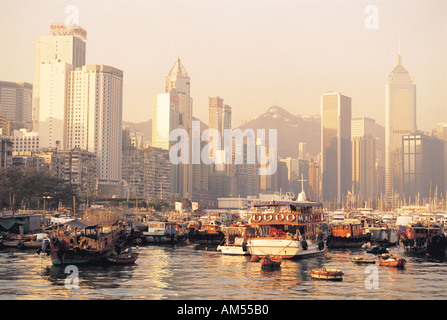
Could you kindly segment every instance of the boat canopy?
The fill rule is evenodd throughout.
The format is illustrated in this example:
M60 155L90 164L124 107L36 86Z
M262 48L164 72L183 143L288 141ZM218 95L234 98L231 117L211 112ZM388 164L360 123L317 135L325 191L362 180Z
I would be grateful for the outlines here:
M298 207L321 207L324 205L320 202L316 202L304 201L303 202L297 201L260 201L262 202L257 202L252 205L256 207L269 206L282 206L286 205Z
M90 228L96 226L96 224L84 220L76 219L74 220L73 220L63 223L65 226L69 226L75 228L82 228L80 229L86 228Z

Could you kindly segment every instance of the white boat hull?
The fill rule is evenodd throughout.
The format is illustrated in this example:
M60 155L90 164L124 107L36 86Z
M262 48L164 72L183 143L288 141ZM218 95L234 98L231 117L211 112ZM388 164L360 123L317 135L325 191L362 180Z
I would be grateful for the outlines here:
M222 252L223 254L228 255L249 255L249 252L243 250L242 246L218 246L217 249L218 250Z
M307 248L304 248L301 241L293 240L280 239L270 238L256 238L248 240L247 246L248 252L252 255L264 256L267 255L279 255L284 258L290 258L290 259L323 253L326 249L326 245L322 241L316 242L306 241L307 245Z

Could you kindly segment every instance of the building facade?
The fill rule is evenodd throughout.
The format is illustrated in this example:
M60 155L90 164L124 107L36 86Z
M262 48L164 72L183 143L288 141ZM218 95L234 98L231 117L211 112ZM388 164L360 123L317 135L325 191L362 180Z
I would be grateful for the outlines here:
M416 133L416 87L409 72L402 64L402 58L399 52L398 59L398 64L390 74L388 80L385 91L386 104L385 108L385 181L386 195L399 194L404 190L402 190L402 138L405 135L410 135Z
M322 117L321 128L321 152L322 156L321 165L321 185L322 191L321 195L324 201L343 203L351 187L352 181L351 177L352 173L351 162L351 98L343 95L337 92L327 92L322 95L321 100L321 113Z
M33 85L25 82L10 82L0 81L0 111L6 113L7 119L9 121L21 123L21 128L26 128L30 130L32 129L32 105Z
M55 61L59 61L63 64L69 64L71 69L79 68L85 65L86 61L86 42L87 32L79 26L70 26L60 23L50 25L50 35L46 36L38 36L35 41L35 55L34 72L33 95L32 111L33 131L39 131L38 124L41 119L45 119L45 116L40 116L41 92L45 94L46 90L41 91L41 83L47 82L47 79L42 79L41 70L42 66ZM58 92L53 92L58 96L63 94ZM46 104L42 103L42 108L47 108ZM61 83L58 87L63 87ZM43 76L47 75L44 71Z

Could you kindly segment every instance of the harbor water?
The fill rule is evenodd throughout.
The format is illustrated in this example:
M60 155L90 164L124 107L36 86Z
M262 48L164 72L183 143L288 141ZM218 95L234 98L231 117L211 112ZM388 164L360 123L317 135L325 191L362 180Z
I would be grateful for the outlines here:
M23 300L27 299L48 300L73 299L77 300L116 299L161 300L272 300L340 300L344 299L365 300L417 300L432 299L439 300L447 298L447 262L424 256L414 256L405 254L402 247L392 247L389 251L406 259L406 267L402 270L381 266L377 264L361 265L351 263L351 258L356 255L362 255L377 260L375 255L366 253L364 249L331 249L319 256L304 258L300 260L284 260L280 268L275 270L263 270L259 263L251 262L249 256L228 256L214 250L197 249L193 246L146 246L138 248L140 256L134 265L109 266L79 266L74 273L69 269L53 266L48 256L43 254L39 255L32 251L0 251L0 300ZM344 273L343 281L337 282L311 280L310 271L316 268L340 268Z

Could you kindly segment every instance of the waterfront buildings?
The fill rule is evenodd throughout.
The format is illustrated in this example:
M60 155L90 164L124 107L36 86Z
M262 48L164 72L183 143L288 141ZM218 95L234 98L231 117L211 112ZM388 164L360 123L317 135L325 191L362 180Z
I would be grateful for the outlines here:
M386 104L385 107L385 169L386 195L399 194L402 192L402 136L416 133L416 87L409 72L402 64L402 57L399 51L398 60L398 64L390 74L388 80L385 91Z
M327 92L322 95L321 100L321 113L322 117L321 128L321 150L322 156L321 165L322 191L321 195L324 201L337 202L342 203L351 188L352 181L351 176L352 175L351 166L351 98L343 95L338 92Z

